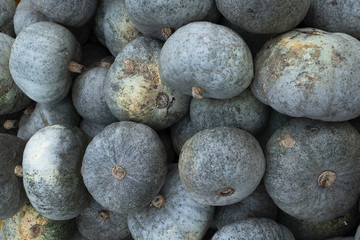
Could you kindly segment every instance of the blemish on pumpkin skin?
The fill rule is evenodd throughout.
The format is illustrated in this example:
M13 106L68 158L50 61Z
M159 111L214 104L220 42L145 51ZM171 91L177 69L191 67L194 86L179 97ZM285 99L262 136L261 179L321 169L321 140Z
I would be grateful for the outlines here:
M313 43L309 43L303 44L301 42L297 41L290 41L286 39L283 39L281 42L281 46L285 46L289 48L290 51L297 53L299 53L307 49L314 48L318 48L318 46L317 45Z
M277 140L279 141L279 145L285 148L291 148L295 146L296 142L295 138L290 134L289 133L285 135L278 138Z

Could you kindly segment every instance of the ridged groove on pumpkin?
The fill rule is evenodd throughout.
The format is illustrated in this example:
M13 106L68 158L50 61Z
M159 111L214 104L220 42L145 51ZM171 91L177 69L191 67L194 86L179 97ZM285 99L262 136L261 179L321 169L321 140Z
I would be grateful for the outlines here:
M114 166L112 170L112 174L115 178L120 180L125 178L126 174L126 172L122 167L118 166Z
M319 175L318 180L319 185L323 188L330 187L331 187L334 182L335 182L336 178L336 173L332 171L326 170Z

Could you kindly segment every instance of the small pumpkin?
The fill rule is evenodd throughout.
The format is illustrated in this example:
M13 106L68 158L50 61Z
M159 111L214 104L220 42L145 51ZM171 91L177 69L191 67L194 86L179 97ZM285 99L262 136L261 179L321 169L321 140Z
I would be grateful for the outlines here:
M16 8L16 1L14 0L1 0L0 3L0 10L1 8L0 15L0 33L3 33L8 35L12 37L15 37L14 26L13 19L15 14Z

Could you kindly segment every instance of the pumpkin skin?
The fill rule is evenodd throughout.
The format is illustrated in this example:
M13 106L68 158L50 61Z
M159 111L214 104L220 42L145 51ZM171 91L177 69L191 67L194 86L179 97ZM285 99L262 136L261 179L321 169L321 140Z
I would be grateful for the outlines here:
M265 125L267 121L269 108L258 100L252 93L250 89L247 89L238 95L229 99L214 99L208 98L200 99L192 98L190 105L190 116L193 126L199 131L209 128L212 128L222 126L235 127L240 128L254 134L258 133Z
M232 30L224 26L207 22L194 22L186 25L178 29L165 43L160 53L159 66L159 73L162 81L171 88L184 94L199 98L206 97L210 98L223 99L234 97L242 92L249 86L253 76L253 62L251 53L248 47L241 37Z
M42 215L53 220L66 220L77 217L90 203L91 197L84 184L81 175L81 164L82 158L89 140L87 136L77 127L66 125L55 124L43 128L34 134L28 141L25 147L23 157L23 178L25 190L30 202L37 211Z
M71 88L72 82L72 75L68 69L71 60L80 61L81 55L81 47L71 32L64 27L58 24L50 22L38 22L28 26L17 36L12 46L9 65L11 74L15 82L24 93L30 98L37 102L44 103L55 103L61 101L68 93Z
M84 209L80 214L80 215L76 217L76 221L77 227L82 236L88 239L93 240L101 240L105 239L110 240L115 240L122 239L131 234L128 228L127 218L127 214L121 214L104 209L101 205L94 200L93 199L88 208Z
M51 220L43 216L29 203L27 203L12 217L4 220L2 229L4 236L4 240L21 240L25 239L42 240L69 240L76 226L74 219L62 221Z
M0 184L1 188L0 195L0 219L4 219L12 217L26 202L27 198L24 189L21 177L17 177L14 173L15 166L22 164L23 151L25 147L25 141L15 136L3 133L0 133L0 167L1 171L0 176Z
M106 103L104 92L104 84L109 69L106 67L95 67L89 69L78 76L74 81L72 88L72 98L74 106L79 114L84 118L95 123L107 125L118 120L115 117L111 112Z
M94 123L85 119L82 119L80 122L80 129L84 131L90 138L91 140L94 137L104 129L107 125L105 125Z
M217 6L222 15L235 25L249 32L261 34L279 33L287 31L295 27L303 20L306 15L310 5L310 0L295 0L287 2L280 0L270 1L272 2L265 1L259 2L255 0L216 0Z
M24 140L28 140L39 130L47 126L57 124L67 124L75 126L78 126L80 122L80 117L73 105L70 98L66 96L66 98L57 103L53 104L49 104L37 103L33 111L29 117L24 113L21 117L17 134L18 137Z
M28 98L15 83L10 73L9 66L9 62L11 47L14 41L14 38L0 32L0 57L1 55L0 62L0 115L9 114L17 112L21 110L31 103L31 99Z
M214 218L214 222L217 228L220 229L224 226L231 224L235 222L241 221L247 218L267 218L272 219L276 221L278 213L278 209L273 201L266 191L264 184L261 182L258 186L255 191L251 193L248 197L237 203L225 206L221 206L216 208L216 213Z
M125 0L103 0L100 1L94 17L94 31L98 39L102 44L108 48L112 55L116 57L124 46L136 38L142 35L134 25L130 19L125 7Z
M215 233L211 240L225 240L229 239L248 240L261 240L265 239L280 240L295 240L293 234L284 226L278 223L271 219L263 218L249 218L244 220L243 220L223 227Z
M183 146L187 140L197 133L199 131L194 127L189 114L185 115L185 116L170 127L170 135L173 147L174 147L175 152L179 155Z
M15 37L14 26L13 19L15 14L16 8L16 2L13 0L1 0L0 3L0 33L3 33L8 35L12 37Z
M163 198L159 201L154 203L155 205L148 206L128 215L128 220L129 228L134 239L161 240L173 239L196 240L196 239L200 240L205 234L211 222L215 208L198 203L192 199L185 189L180 179L177 163L169 166L166 181L159 194ZM160 202L161 200L165 200L159 206L155 204Z
M167 169L166 154L165 148L156 132L148 126L140 123L136 123L127 121L113 123L109 125L101 132L92 139L85 152L82 164L82 173L84 182L87 188L95 200L105 208L110 211L121 213L129 213L144 207L149 204L160 190L165 181Z
M358 225L359 220L360 216L356 205L349 210L346 214L337 218L327 221L320 222L316 223L303 220L295 218L287 214L282 211L279 212L278 221L281 224L285 226L293 233L294 237L298 240L309 240L326 239L338 236L346 236L351 235Z
M281 113L294 117L304 117L326 121L344 121L357 117L360 113L360 103L359 88L360 70L358 66L360 59L360 42L349 35L341 33L333 33L311 28L298 28L278 36L264 45L255 61L255 77L251 84L251 88L255 96L261 101Z
M360 135L348 122L326 122L302 118L295 118L290 120L282 127L275 131L267 143L265 152L266 160L266 171L264 177L264 183L269 194L279 208L291 216L308 221L315 222L328 221L345 214L357 202L360 190L358 186L360 175ZM306 170L300 172L300 168Z
M162 29L166 28L175 30L191 22L206 20L208 20L209 15L220 15L216 8L215 1L211 0L195 1L187 0L179 2L180 1L159 0L150 2L146 1L125 0L125 5L130 17L130 18L137 28L146 36L161 40L165 40L166 38L162 33Z
M35 8L46 16L53 21L59 23L63 25L74 27L78 27L83 25L88 22L95 12L97 6L98 0L63 0L60 5L57 0L31 0Z
M145 37L139 37L126 45L118 55L109 70L105 83L104 89L106 102L110 110L119 121L132 121L142 123L148 125L156 130L162 130L172 125L188 112L191 97L182 94L168 87L159 76L158 71L158 64L159 54L163 43L157 40Z
M331 32L340 32L348 34L360 40L360 27L358 23L360 19L360 13L359 15L360 7L359 2L355 0L331 1L327 1L311 0L310 7L308 12L304 20L307 25L320 29Z
M215 128L202 130L186 141L181 151L179 158L179 171L181 179L186 189L193 198L193 199L202 204L220 206L232 204L240 201L250 195L256 188L261 180L265 170L265 159L261 147L255 138L249 133L243 130L232 127L217 127Z

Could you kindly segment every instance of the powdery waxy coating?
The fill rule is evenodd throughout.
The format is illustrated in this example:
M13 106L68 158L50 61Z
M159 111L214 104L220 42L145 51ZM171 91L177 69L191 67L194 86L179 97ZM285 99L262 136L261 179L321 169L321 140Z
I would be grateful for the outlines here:
M11 52L11 47L15 39L3 33L0 33L0 115L9 114L17 112L21 110L31 103L31 99L28 98L15 83L10 73L9 66L9 60Z
M159 71L162 81L171 88L187 95L193 95L192 90L193 87L200 88L198 97L205 97L221 99L231 98L239 94L249 86L253 76L253 63L251 53L248 47L241 37L231 29L224 26L206 22L195 22L186 25L178 29L165 43L161 50L159 62Z
M84 118L95 123L107 125L118 120L115 117L111 112L106 103L104 91L104 85L109 68L105 67L95 67L89 69L78 76L74 81L72 88L72 98L74 106L79 114Z
M360 2L357 0L325 0L327 1L319 0L311 0L310 7L308 12L304 20L307 25L327 31L332 32L340 32L348 34L360 40L360 27L359 23L360 19Z
M168 173L165 184L159 194L164 197L165 202L159 209L154 206L148 206L128 215L128 220L129 228L134 239L159 240L166 240L170 239L175 240L199 240L203 238L210 225L215 209L214 207L201 204L194 201L185 189L180 179L177 163L169 166Z
M268 218L272 219L276 221L278 213L278 209L273 201L266 191L264 184L261 182L253 193L252 193L247 197L239 202L231 205L217 207L216 213L214 217L214 222L219 230L221 227L249 218Z
M130 19L129 15L125 7L125 0L100 0L96 12L94 16L94 31L97 37L102 44L108 48L112 55L116 57L121 50L125 45L133 40L138 37L142 35L134 25Z
M265 125L267 121L269 109L268 106L259 101L252 93L250 89L247 89L238 95L229 99L216 99L208 98L200 99L192 98L190 106L190 116L192 124L198 131L210 128L222 126L235 127L240 128L254 134L258 133Z
M198 132L193 125L191 121L190 116L189 114L185 115L185 116L170 127L170 135L173 147L174 147L175 152L179 155L183 146L188 139L190 138Z
M57 0L31 0L35 8L53 21L67 26L78 27L83 25L88 22L95 12L98 4L98 0L62 0L60 5Z
M290 215L300 219L314 222L327 221L343 215L354 205L358 199L360 191L358 184L360 180L360 134L347 122L326 122L302 118L293 118L282 127L275 131L267 143L265 153L267 166L264 178L264 183L269 194L279 208Z
M12 37L15 37L14 26L13 20L16 10L16 1L14 0L0 0L0 32L8 35Z
M181 151L179 158L179 170L181 179L187 190L194 200L202 204L220 206L232 204L240 201L250 195L256 188L262 179L265 169L265 159L261 147L253 136L249 133L243 130L232 127L217 127L215 128L202 130L186 141Z
M26 239L43 240L68 240L71 236L76 227L74 219L62 221L51 220L43 216L37 211L34 208L31 204L27 203L13 216L3 221L2 229L4 236L4 240L22 240Z
M79 128L82 129L90 138L91 140L94 137L104 129L107 125L105 125L94 123L85 119L81 119Z
M360 42L349 35L341 33L331 33L311 28L299 28L278 36L264 45L255 61L255 77L251 84L251 88L254 94L258 99L281 113L295 117L304 117L326 121L342 121L357 117L360 113L360 83L360 69L358 65L360 61Z
M307 14L310 4L310 0L296 0L288 1L278 0L268 1L246 0L216 0L217 7L224 17L237 26L249 32L265 34L280 33L290 30L299 24Z
M0 219L4 219L12 217L25 203L27 198L24 190L22 182L22 178L15 175L14 170L17 165L21 165L22 161L23 151L25 147L26 142L21 139L9 134L0 133L0 170L1 168L0 177L0 184L1 188L0 195Z
M107 210L94 200L93 199L88 208L82 211L79 216L76 217L76 221L77 227L82 236L86 237L88 239L105 240L118 240L124 238L130 234L127 221L127 214L122 214Z
M53 220L67 220L75 217L90 204L91 197L84 184L81 174L81 163L84 152L88 143L88 137L79 128L68 125L52 125L43 128L34 134L28 141L25 147L23 158L23 180L26 193L33 207L42 215Z
M121 121L129 121L140 122L148 125L156 130L161 130L167 128L177 121L188 112L191 98L190 97L168 87L159 76L158 65L159 54L162 46L162 42L146 37L139 37L126 45L118 55L109 70L105 83L104 89L106 102L110 110L117 119Z
M245 240L262 240L266 239L277 240L295 240L293 234L284 226L278 223L271 219L263 218L250 218L223 227L215 233L211 240L226 240L230 239Z
M66 124L74 126L78 126L80 122L80 117L72 103L71 98L66 98L55 104L49 104L37 103L33 112L28 117L25 113L21 116L17 133L18 137L25 140L29 140L36 132L44 127L51 125L58 124Z
M34 101L44 103L55 103L61 101L68 93L71 87L72 81L72 76L68 69L71 60L80 61L81 53L81 49L80 45L70 31L58 24L50 22L37 22L24 29L16 38L12 46L9 65L11 74L15 82L24 93Z
M149 204L160 190L165 181L167 169L166 154L165 148L156 132L148 126L140 123L136 123L127 121L113 123L107 126L104 130L94 137L87 148L83 159L82 168L83 179L87 188L95 200L105 208L110 211L122 213L128 213L144 207Z
M172 29L171 32L191 22L200 21L206 21L209 15L220 15L217 10L214 0L204 0L200 1L184 0L160 0L150 1L140 0L142 1L134 0L125 0L125 5L130 17L136 28L146 36L162 40L166 40L162 33L162 28Z

